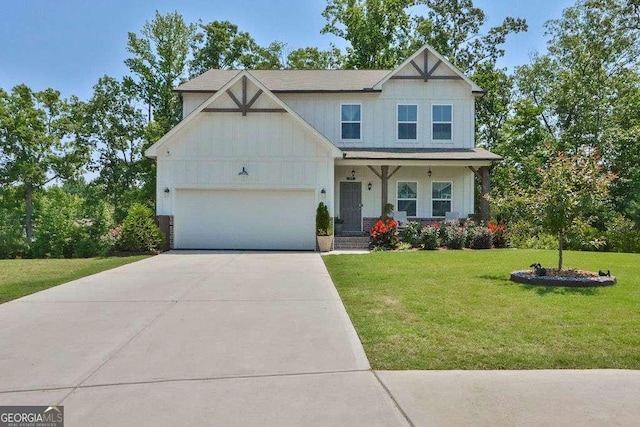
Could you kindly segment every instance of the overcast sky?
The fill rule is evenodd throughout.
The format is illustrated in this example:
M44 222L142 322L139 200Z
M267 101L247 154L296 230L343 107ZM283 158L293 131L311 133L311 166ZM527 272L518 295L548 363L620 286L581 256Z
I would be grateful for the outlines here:
M182 0L178 2L169 0L116 0L98 1L76 0L13 0L3 2L0 15L0 87L7 90L20 83L25 83L35 90L51 87L60 90L65 97L74 94L83 99L90 97L93 85L101 75L121 76L128 72L122 61L127 58L126 43L128 31L139 32L146 21L152 19L157 8L162 14L176 10L189 22L221 20L229 20L248 32L261 44L265 45L274 40L285 41L290 48L309 46L328 47L330 43L345 45L330 35L321 35L320 31L324 23L321 13L326 4L326 0L281 0L259 1ZM540 0L533 2L518 0L475 0L474 4L486 11L490 25L498 25L506 15L526 18L530 28L528 33L512 36L506 46L507 53L500 65L510 67L528 62L530 53L544 50L546 41L543 26L544 21L560 17L562 10L575 2L567 0Z

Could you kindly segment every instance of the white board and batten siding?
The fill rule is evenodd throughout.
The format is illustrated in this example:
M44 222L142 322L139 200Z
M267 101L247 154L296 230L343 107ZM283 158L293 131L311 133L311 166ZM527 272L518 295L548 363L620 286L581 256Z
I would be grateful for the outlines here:
M277 94L281 99L302 117L338 146L342 148L375 147L380 148L475 148L475 98L469 85L464 80L434 80L427 82L420 80L401 80L391 79L384 84L382 92L374 93L339 93L297 94L289 93ZM362 104L362 138L358 141L346 141L341 139L340 112L340 104ZM416 104L418 109L417 141L398 141L397 136L397 104ZM432 105L452 105L452 141L433 140L432 135ZM400 75L406 70L401 70Z
M460 217L466 217L474 212L474 175L467 167L431 167L432 177L428 176L428 167L404 166L389 179L388 190L388 202L397 207L397 182L418 182L417 218L432 218L432 182L452 182L452 211L460 213ZM352 166L344 165L336 167L335 178L335 188L340 189L340 182L354 182L345 179L351 175L351 170L355 171L356 177L356 182L362 182L362 217L378 217L381 213L381 186L380 179L370 170L364 166ZM335 211L340 213L340 204L339 197L337 197ZM368 190L368 182L372 182L372 189Z
M333 157L328 147L319 142L317 135L305 128L288 113L248 113L245 117L238 113L210 113L202 112L175 134L171 141L158 150L157 163L157 211L159 215L174 215L175 248L228 249L315 249L315 209L319 201L324 201L333 213L332 201L334 174ZM273 108L278 106L263 95L255 104L256 108ZM229 107L229 100L223 98L212 107ZM244 167L249 176L238 175ZM328 195L320 194L323 187Z

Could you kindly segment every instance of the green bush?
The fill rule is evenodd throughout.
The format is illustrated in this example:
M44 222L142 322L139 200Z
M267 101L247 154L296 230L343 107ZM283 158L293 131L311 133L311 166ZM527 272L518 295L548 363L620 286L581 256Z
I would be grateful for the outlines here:
M155 251L161 248L164 242L164 235L154 221L153 212L147 207L141 204L133 204L129 210L127 215L119 228L118 236L115 245L115 249L119 251L132 252L150 252Z
M422 247L426 250L434 250L438 248L439 244L439 235L440 231L438 227L431 225L423 228L421 232L421 239Z
M469 246L472 249L491 249L493 241L493 234L489 228L481 227L476 227Z
M605 236L601 232L586 221L580 219L576 219L566 237L566 249L585 251L597 251L606 249L607 242Z
M317 209L316 214L316 232L318 236L328 236L332 235L331 218L329 214L327 206L322 202L320 202Z
M0 243L0 258L15 258L24 256L27 249L22 221L21 217L16 209L0 207Z
M467 234L466 230L464 227L456 225L451 225L446 228L446 240L445 244L447 248L452 249L460 249L464 248L466 240Z
M404 229L401 230L400 235L400 240L405 243L409 244L411 247L416 248L420 246L421 242L421 223L413 221L408 221Z
M616 252L621 252L636 253L640 252L640 229L638 229L633 221L622 216L617 216L607 223L605 235L607 240L609 249Z

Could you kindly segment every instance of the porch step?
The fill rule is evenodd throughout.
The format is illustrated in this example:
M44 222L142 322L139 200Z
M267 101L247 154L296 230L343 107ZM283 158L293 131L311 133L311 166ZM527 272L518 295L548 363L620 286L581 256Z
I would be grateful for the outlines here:
M357 249L365 250L369 248L370 237L366 236L335 236L334 241L334 250L338 250Z

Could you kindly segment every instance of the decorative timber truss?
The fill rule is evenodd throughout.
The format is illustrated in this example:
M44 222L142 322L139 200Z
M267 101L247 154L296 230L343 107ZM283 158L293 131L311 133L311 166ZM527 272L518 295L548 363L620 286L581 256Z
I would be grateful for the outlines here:
M228 88L226 92L231 99L236 104L237 108L204 108L202 112L221 112L226 113L228 112L233 113L240 112L245 117L249 112L260 113L284 113L287 111L282 108L252 108L255 103L262 94L264 92L260 89L254 94L252 98L248 100L247 83L248 80L246 76L242 76L242 91L241 100Z
M430 80L460 80L463 78L457 75L434 75L434 73L438 67L443 63L440 59L429 69L428 56L427 52L425 52L424 57L423 69L413 60L410 61L410 63L418 72L420 76L408 75L395 75L390 78L393 79L409 79L416 80L420 79L427 83Z

